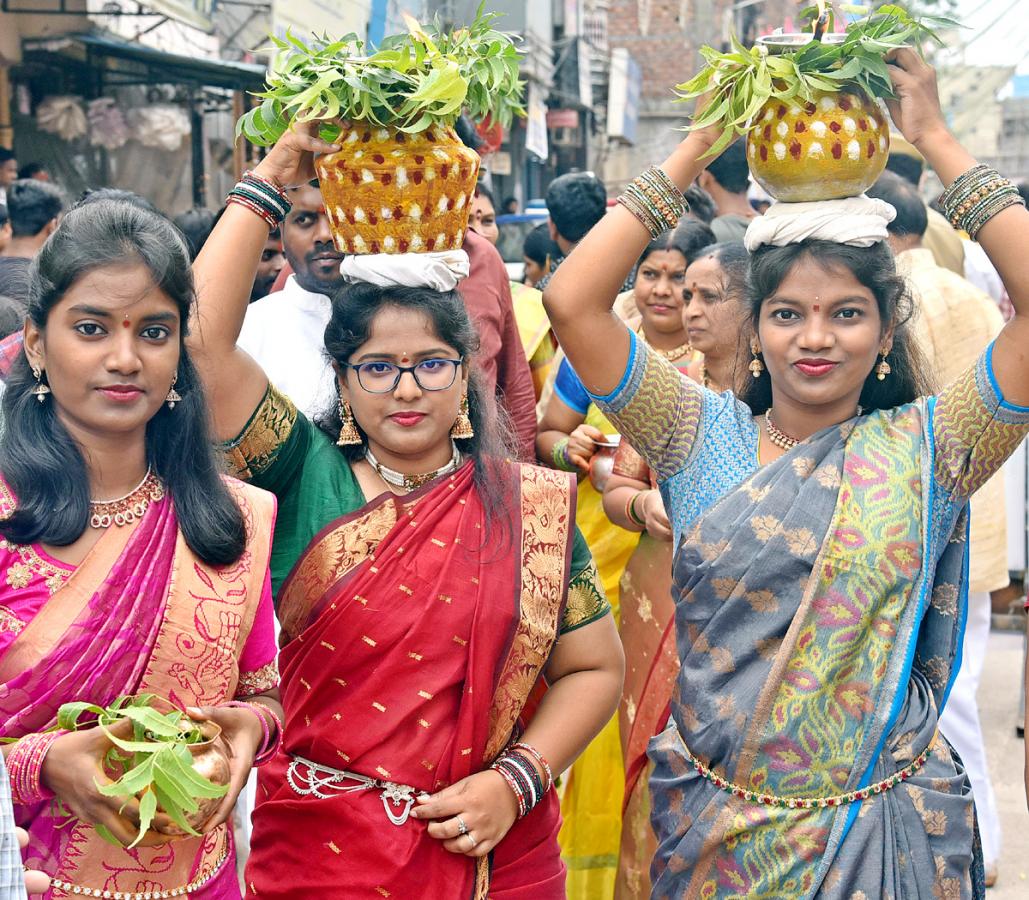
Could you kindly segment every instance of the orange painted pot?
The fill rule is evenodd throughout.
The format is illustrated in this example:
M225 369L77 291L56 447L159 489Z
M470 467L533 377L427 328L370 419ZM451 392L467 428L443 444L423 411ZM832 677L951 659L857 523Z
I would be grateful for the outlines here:
M760 110L747 137L747 157L754 179L775 199L786 202L802 202L844 198L859 195L875 182L884 169L889 153L889 127L885 113L877 102L862 92L846 91L838 93L818 93L812 103L771 100Z
M338 251L349 254L432 252L461 248L467 228L468 212L476 186L480 157L461 142L453 128L432 127L416 135L407 135L393 128L360 123L346 123L338 141L342 146L339 152L318 157L316 164L323 200Z

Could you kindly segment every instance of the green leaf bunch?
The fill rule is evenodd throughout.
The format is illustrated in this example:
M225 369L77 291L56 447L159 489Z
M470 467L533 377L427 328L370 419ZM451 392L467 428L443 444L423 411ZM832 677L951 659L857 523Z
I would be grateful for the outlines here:
M325 120L319 134L331 142L339 135L339 126L328 120L340 119L393 127L413 135L435 125L452 125L465 108L474 120L490 116L506 128L515 115L525 115L522 103L523 83L519 76L520 53L511 36L492 27L499 14L484 12L484 0L470 26L447 31L436 18L431 34L408 16L408 33L386 37L376 51L368 56L365 42L352 33L334 41L324 35L305 42L288 32L285 40L272 37L275 53L264 91L256 94L263 102L239 118L235 133L262 147L274 144L293 121Z
M164 812L187 834L199 836L186 817L199 809L198 799L217 798L226 795L229 786L216 784L196 771L189 746L206 740L199 724L177 709L163 713L154 708L155 695L120 696L107 708L84 702L65 703L58 711L58 728L71 731L94 725L102 729L113 746L104 759L105 771L119 776L108 785L95 781L99 793L105 796L139 800L139 830L130 847L135 846L146 834L159 808ZM126 719L132 722L132 739L121 738L110 730L115 724ZM106 840L120 847L122 843L102 825L96 825L97 832Z
M864 13L863 17L849 24L841 43L823 43L812 39L807 43L777 54L760 45L747 49L733 35L731 52L722 53L706 45L699 50L706 64L694 78L674 88L681 102L710 93L710 99L687 130L704 128L723 122L723 131L708 155L718 154L738 136L746 134L756 114L771 98L787 102L812 103L817 92L863 91L874 98L894 97L886 55L903 46L920 47L928 41L942 44L936 29L959 25L953 19L933 16L914 17L899 4L884 4L875 9L846 5L843 11ZM801 15L812 21L818 14L817 7L809 7ZM827 28L833 29L832 12Z

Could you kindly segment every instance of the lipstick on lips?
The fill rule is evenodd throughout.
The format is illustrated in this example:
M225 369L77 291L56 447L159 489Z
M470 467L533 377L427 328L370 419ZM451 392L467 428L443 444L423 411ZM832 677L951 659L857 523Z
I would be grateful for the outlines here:
M143 391L139 386L128 384L106 386L98 389L108 398L113 401L123 403L131 402L139 398L143 395Z
M805 358L797 361L792 365L802 373L810 377L821 377L830 373L837 367L838 363L834 361L820 358Z
M425 413L413 411L406 411L392 414L389 418L402 427L412 427L420 423L426 417Z

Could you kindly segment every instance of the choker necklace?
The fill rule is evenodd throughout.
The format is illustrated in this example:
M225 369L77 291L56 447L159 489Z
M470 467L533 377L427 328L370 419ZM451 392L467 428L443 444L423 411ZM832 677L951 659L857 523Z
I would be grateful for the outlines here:
M771 443L775 446L785 451L789 451L799 443L798 439L792 437L784 432L775 425L772 418L772 410L770 407L765 414L765 429Z
M787 452L797 445L800 441L784 432L776 426L772 418L772 408L770 407L765 414L765 430L771 443L775 446ZM863 416L863 408L859 405L856 410L855 415L857 417Z
M451 460L441 467L430 472L419 474L405 474L382 465L376 458L370 448L366 448L365 455L367 461L386 484L391 487L399 488L406 492L418 489L433 480L456 470L462 462L461 453L452 441L453 452Z
M120 498L102 501L90 500L91 515L89 523L93 529L105 529L113 525L120 527L130 524L143 517L151 502L157 502L165 496L164 487L148 465L146 474L138 486Z
M689 340L683 344L670 350L662 350L655 347L648 341L641 325L636 334L644 340L653 352L666 359L673 362L688 354L692 355L693 350Z

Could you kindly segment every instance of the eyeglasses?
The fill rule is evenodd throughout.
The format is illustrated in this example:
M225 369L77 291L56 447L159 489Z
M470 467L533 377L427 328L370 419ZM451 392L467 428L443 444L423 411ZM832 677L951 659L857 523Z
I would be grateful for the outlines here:
M378 394L391 392L395 390L403 374L411 373L418 387L425 391L439 391L448 389L454 384L458 368L464 363L462 359L431 358L424 360L413 366L400 366L386 361L373 361L356 364L347 363L346 367L355 371L360 385L366 392Z

